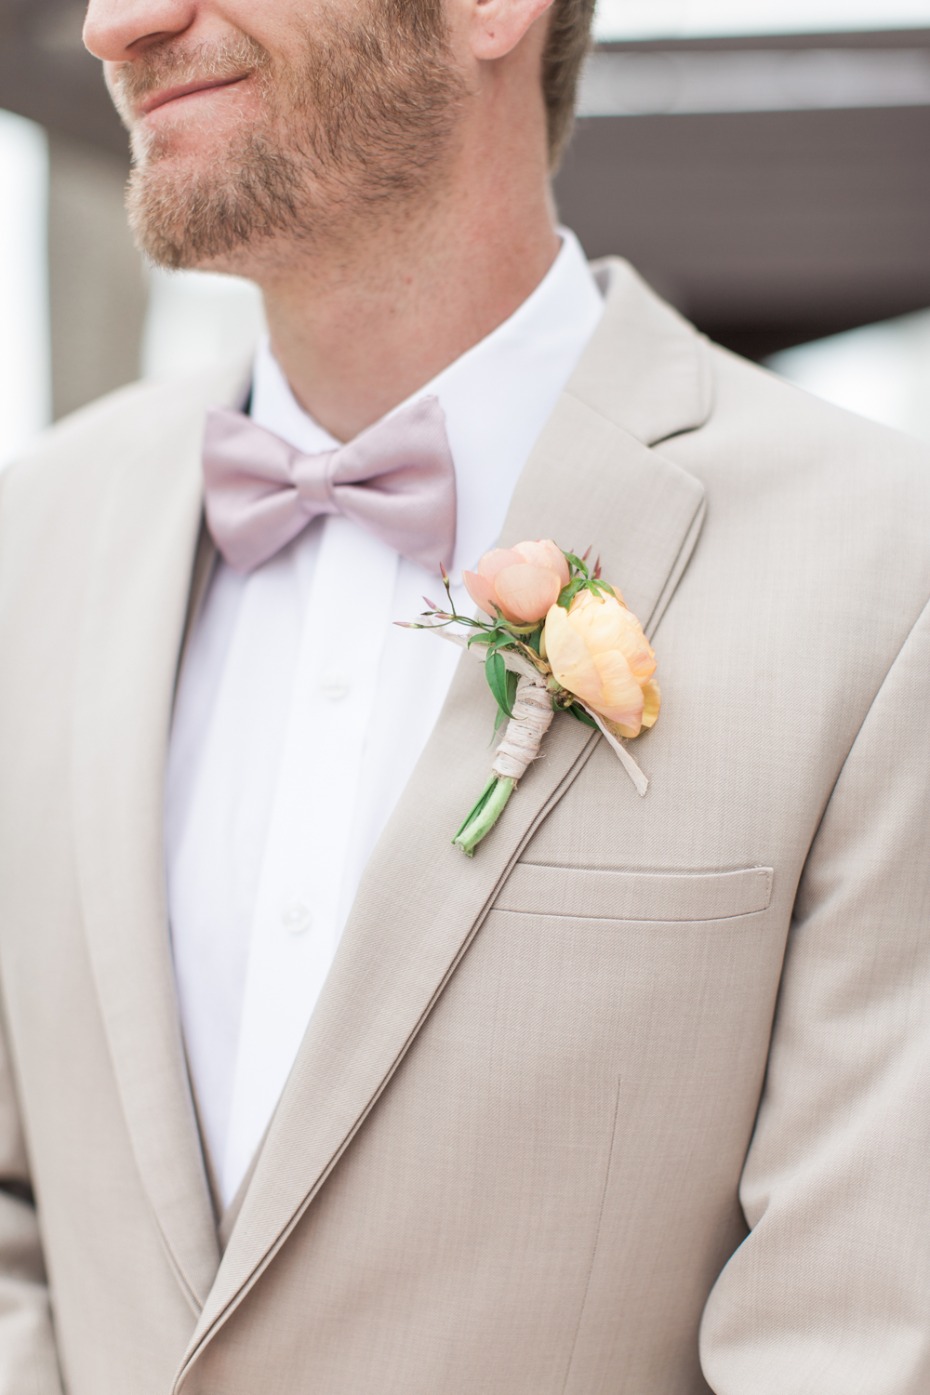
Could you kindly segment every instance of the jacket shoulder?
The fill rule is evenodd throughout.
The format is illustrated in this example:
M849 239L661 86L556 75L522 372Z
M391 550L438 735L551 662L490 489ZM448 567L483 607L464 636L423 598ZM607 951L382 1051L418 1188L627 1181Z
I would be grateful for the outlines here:
M205 413L213 405L230 405L244 400L249 366L238 363L178 382L143 382L122 389L74 413L41 435L32 446L0 475L0 595L14 598L30 593L42 568L58 587L80 588L80 578L86 575L112 499L120 497L121 516L143 516L179 474L186 477L196 466Z
M30 499L39 502L45 496L91 489L160 434L170 434L171 425L204 413L210 405L229 404L245 397L250 365L238 359L193 376L176 380L142 380L119 389L67 416L41 434L2 474L4 507L28 507Z
M880 600L890 614L899 611L915 618L930 597L930 448L926 443L840 408L715 345L710 347L714 399L707 421L698 429L662 444L660 451L703 481L707 498L706 540L719 550L739 552L745 564L748 549L770 577L791 578L801 594L823 598L827 584L835 592Z
M863 469L875 484L875 470L908 473L912 471L930 487L930 444L821 399L768 370L712 343L709 347L714 400L710 434L753 443L753 454L763 465L773 458L783 463L786 451L797 468L837 479Z

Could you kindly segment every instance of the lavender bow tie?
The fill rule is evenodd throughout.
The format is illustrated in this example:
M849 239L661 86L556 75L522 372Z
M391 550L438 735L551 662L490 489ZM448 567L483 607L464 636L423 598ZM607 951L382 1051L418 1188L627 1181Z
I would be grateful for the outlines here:
M363 526L404 556L433 571L450 568L455 536L455 478L442 409L436 397L426 397L369 428L343 447L314 455L304 455L239 411L213 410L208 415L203 449L207 523L215 543L228 563L238 571L250 571L274 555L318 515L339 513Z

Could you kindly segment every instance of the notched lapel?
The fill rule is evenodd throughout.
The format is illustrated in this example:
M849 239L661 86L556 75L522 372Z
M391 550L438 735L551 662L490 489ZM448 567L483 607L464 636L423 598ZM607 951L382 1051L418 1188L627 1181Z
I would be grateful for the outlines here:
M79 880L89 951L116 1078L138 1168L172 1266L194 1313L199 1311L219 1263L218 1245L183 1053L171 962L163 866L162 801L166 749L175 678L202 512L200 458L204 401L212 397L212 382L203 399L193 392L180 408L170 399L167 412L143 402L132 435L140 444L115 466L102 510L85 607L76 690L73 785ZM224 375L215 385L217 400L229 399L231 388ZM145 443L157 439L157 454Z
M582 768L600 737L572 719L558 718L548 733L542 758L531 767L490 837L469 860L451 846L451 836L485 783L490 765L493 707L479 663L465 655L440 720L366 871L334 963L271 1125L214 1285L181 1370L186 1372L212 1334L243 1298L289 1236L391 1078L478 930L504 878L539 824ZM686 566L703 517L703 489L698 481L651 450L621 424L600 361L618 332L616 323L599 332L595 370L579 369L538 442L513 498L502 541L553 536L563 545L600 550L606 576L622 589L630 606L651 631ZM696 335L667 323L658 312L658 330L693 367L677 391L655 394L648 412L637 398L640 432L655 439L702 421L707 402L695 386L700 373ZM633 807L639 798L618 767L618 779ZM628 326L630 309L625 299L622 319ZM677 342L687 332L689 353Z

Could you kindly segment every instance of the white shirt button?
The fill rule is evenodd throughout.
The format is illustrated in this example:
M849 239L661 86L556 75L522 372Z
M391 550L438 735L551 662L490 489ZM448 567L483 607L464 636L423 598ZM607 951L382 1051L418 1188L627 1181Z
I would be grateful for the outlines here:
M309 907L302 901L294 899L285 904L281 912L281 923L288 932L293 935L301 935L309 929L312 923L312 915Z
M320 680L320 692L331 701L337 701L346 697L352 688L349 674L343 670L333 669L325 671Z

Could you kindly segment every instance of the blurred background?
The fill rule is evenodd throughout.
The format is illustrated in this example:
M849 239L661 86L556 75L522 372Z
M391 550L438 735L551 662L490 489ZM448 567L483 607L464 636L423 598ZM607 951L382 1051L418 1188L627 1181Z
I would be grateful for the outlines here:
M577 231L590 256L619 251L707 333L831 400L930 439L930 0L600 0L596 48L587 67L577 134L556 185L561 218ZM261 325L261 307L251 286L228 278L156 272L142 265L125 228L121 194L128 167L125 136L108 102L97 65L79 44L83 7L77 0L0 0L0 462L10 459L41 426L139 374L176 375L251 344Z

